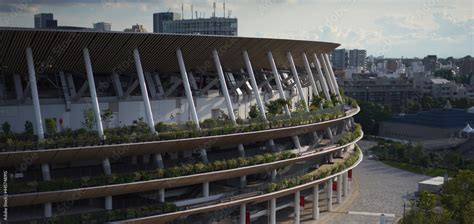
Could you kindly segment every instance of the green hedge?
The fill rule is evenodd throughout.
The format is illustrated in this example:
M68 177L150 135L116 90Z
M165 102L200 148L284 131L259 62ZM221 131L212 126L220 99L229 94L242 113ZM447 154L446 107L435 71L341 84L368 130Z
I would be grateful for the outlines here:
M355 128L353 132L347 132L342 135L341 139L336 143L340 145L345 145L351 142L352 142L358 138L362 135L362 128L360 124L355 124Z
M128 183L138 181L143 181L184 176L202 173L217 171L261 164L288 159L297 157L296 155L290 151L285 151L283 152L262 154L251 157L242 157L235 159L215 161L211 163L207 163L186 164L163 169L158 169L150 171L144 171L122 174L116 174L109 176L84 177L80 179L73 180L68 178L51 180L51 181L14 182L9 183L10 194L16 194L34 192L40 192L71 189L114 184Z
M267 186L266 192L269 193L286 189L294 187L307 183L321 179L333 174L335 174L344 170L355 164L359 158L360 154L360 150L357 145L356 150L349 158L345 160L343 164L337 164L332 166L330 170L322 171L312 174L307 174L300 176L288 179L283 180L277 183L272 183Z

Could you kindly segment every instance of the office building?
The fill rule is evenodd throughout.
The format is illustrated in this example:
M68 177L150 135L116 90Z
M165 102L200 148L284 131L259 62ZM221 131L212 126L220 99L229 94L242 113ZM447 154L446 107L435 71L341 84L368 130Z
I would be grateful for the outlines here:
M334 66L334 68L339 69L346 69L349 63L349 54L348 50L344 49L336 49L332 52L331 56L332 62Z
M136 25L132 25L132 26L133 27L124 29L124 32L133 32L142 33L146 33L147 31L144 27L143 25L137 24Z
M57 21L58 20L54 20L53 15L52 13L42 13L38 14L35 14L34 17L34 27L40 29L55 28L58 26Z
M160 13L154 13L153 16L153 32L156 33L164 33L164 28L163 24L166 22L170 21L179 20L181 19L181 15L180 13L170 12L162 12Z
M99 23L94 23L93 25L93 29L96 31L111 31L111 25L112 27L111 23L103 22L97 22Z
M154 13L154 32L163 33L191 34L215 35L234 36L238 35L238 18L218 17L214 16L210 18L178 19L180 14L167 12L165 13Z
M314 209L304 217L318 219L321 211L331 211L333 205L351 196L352 171L364 157L356 144L363 136L361 129L351 118L361 111L358 106L340 104L323 109L299 111L293 107L283 108L273 116L267 116L265 103L280 99L307 104L313 94L322 93L326 100L332 101L331 95L341 99L328 54L340 44L325 42L219 36L118 32L72 31L0 28L0 35L11 37L5 45L0 82L2 97L0 123L10 123L12 135L0 135L0 167L8 173L8 221L24 223L208 223L243 223L248 221L278 223L290 217L298 224L302 217L301 209L311 203ZM60 57L49 61L52 42L63 43ZM250 119L249 109L256 104L260 119Z
M349 60L349 66L354 67L361 67L364 69L366 69L366 54L367 54L366 50L354 49L350 50L349 51L349 57L348 62Z

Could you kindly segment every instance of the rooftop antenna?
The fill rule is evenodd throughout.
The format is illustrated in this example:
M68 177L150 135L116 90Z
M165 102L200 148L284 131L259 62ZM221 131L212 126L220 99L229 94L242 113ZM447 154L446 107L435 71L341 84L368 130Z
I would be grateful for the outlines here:
M193 20L194 18L194 13L192 12L194 12L192 3L191 6L191 16Z
M182 21L184 18L184 3L182 3L181 10L182 11L181 16Z
M216 13L216 2L213 2L213 13L212 17L215 17Z
M230 18L232 11L233 10L228 10L228 16L227 14L228 18Z
M195 13L196 19L199 19L198 15L198 11L196 9Z
M223 15L224 19L226 17L226 13L225 0L223 3L223 9L224 17Z

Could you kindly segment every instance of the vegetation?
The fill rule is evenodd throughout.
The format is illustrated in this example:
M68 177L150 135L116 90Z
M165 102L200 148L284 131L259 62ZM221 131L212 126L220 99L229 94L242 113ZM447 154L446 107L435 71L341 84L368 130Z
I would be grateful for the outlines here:
M362 136L362 128L360 124L356 124L353 132L348 132L344 133L342 137L341 137L337 143L337 144L341 145L345 145L353 141L361 136Z
M252 120L253 119L259 118L261 115L260 116L260 111L257 106L258 105L253 105L250 107L249 116Z
M251 157L241 157L236 159L222 160L218 160L211 163L207 163L185 164L164 169L160 169L121 174L115 174L108 176L83 177L75 180L67 178L48 181L43 181L39 182L35 181L27 182L13 182L9 183L11 194L16 194L32 192L39 192L70 189L109 185L114 184L128 183L138 181L145 181L166 178L170 178L217 171L261 164L284 160L297 157L295 153L288 151L273 153L268 153Z
M56 132L57 123L55 118L46 118L45 121L46 131L48 135L54 135Z
M433 194L425 192L421 192L420 196L412 206L411 210L407 214L399 223L406 224L431 223L441 223L439 224L449 223L470 224L474 223L474 171L461 170L454 178L445 183L441 191L440 195Z
M33 135L34 133L33 123L30 121L26 121L24 125L24 130L25 134L29 135Z
M166 202L165 203L155 204L144 206L132 208L122 209L115 209L111 211L103 211L84 213L77 215L56 216L52 218L48 219L43 219L37 222L32 222L40 224L55 223L66 223L71 224L94 223L104 223L136 218L155 215L168 213L175 212L179 210L175 204Z
M341 106L324 110L319 110L315 112L297 112L293 113L291 118L285 115L276 115L268 116L268 121L264 121L260 117L244 120L240 119L237 127L226 118L215 120L206 120L201 123L202 129L198 130L192 122L188 122L183 125L157 123L155 127L159 134L151 134L145 122L141 119L136 120L133 125L113 128L108 128L103 131L107 137L104 141L100 139L95 131L90 131L94 126L94 118L92 110L84 110L84 116L83 129L74 130L68 129L61 130L60 132L51 132L44 141L37 141L37 137L29 133L11 133L9 123L2 124L3 133L0 134L0 151L13 151L35 149L43 149L73 147L98 145L107 144L115 144L154 141L210 136L257 131L293 126L309 124L344 116Z
M337 164L333 165L330 169L323 171L319 171L314 173L310 173L300 176L288 179L283 180L277 183L272 183L267 186L266 192L269 193L286 189L294 187L314 181L318 180L337 173L342 171L348 168L357 162L359 158L360 154L360 149L357 147L356 151L347 159L345 160L343 164Z
M363 128L365 134L376 135L378 131L379 122L387 120L391 118L391 110L389 106L384 106L371 102L359 102L360 108L361 108L360 113L355 116L354 118L357 123L360 123Z
M376 146L370 150L379 159L390 165L412 172L420 173L432 176L439 176L445 173L454 173L460 169L468 169L474 171L474 161L470 160L458 153L453 151L442 152L427 152L423 150L421 145L417 145L405 144L388 141L380 141L378 146Z
M283 114L285 106L287 106L291 108L291 99L284 100L282 99L276 99L278 100L269 101L269 102L265 104L267 111L269 115L276 115Z

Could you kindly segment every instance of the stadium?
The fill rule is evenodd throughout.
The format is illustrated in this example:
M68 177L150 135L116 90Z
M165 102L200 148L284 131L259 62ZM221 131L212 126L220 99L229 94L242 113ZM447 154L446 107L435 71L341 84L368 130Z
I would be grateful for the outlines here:
M351 192L352 169L359 164L363 156L356 143L364 136L359 126L352 119L360 110L356 103L340 93L328 54L340 44L312 41L201 35L51 30L12 28L0 28L0 121L3 130L0 136L0 165L8 182L2 207L8 209L8 221L12 223L223 223L273 223L293 219L295 223L308 219L319 219L320 213L332 210L334 204L340 204Z

